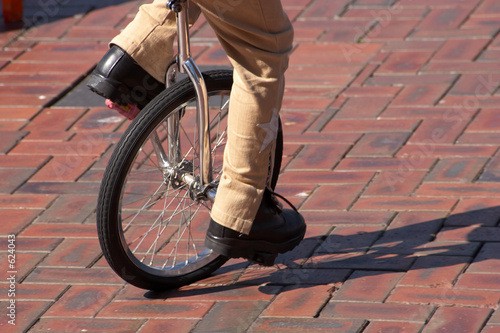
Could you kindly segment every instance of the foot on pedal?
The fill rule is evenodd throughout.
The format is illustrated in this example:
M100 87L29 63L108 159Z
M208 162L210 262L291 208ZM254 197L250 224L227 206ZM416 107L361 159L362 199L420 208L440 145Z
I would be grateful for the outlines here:
M129 120L133 120L140 112L141 110L135 105L130 105L130 104L125 106L118 104L108 99L105 102L105 103L107 107L118 112L129 119Z

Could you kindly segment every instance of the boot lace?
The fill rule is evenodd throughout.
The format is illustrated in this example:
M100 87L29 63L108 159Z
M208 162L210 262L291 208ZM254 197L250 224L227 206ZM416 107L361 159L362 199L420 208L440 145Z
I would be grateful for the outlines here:
M268 191L270 201L276 210L281 213L282 209L283 211L283 207L282 204L275 198L277 197L281 199L289 205L294 211L298 213L298 209L287 199L283 196L275 192L271 189L266 187L266 191Z

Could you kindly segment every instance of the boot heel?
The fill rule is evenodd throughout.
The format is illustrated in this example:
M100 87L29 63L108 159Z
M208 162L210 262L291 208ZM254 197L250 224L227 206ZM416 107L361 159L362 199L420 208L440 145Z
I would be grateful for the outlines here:
M253 261L260 265L265 266L273 266L276 258L277 258L277 254L276 253L260 252L256 252L253 257L252 261Z

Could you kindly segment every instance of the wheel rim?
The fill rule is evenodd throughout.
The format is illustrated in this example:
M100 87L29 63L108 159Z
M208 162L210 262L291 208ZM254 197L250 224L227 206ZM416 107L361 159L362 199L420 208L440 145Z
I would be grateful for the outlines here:
M204 246L204 239L210 216L211 201L193 201L189 187L174 180L172 169L181 169L196 178L198 174L198 136L194 129L196 121L195 98L192 99L172 111L156 128L152 133L157 133L163 147L167 150L167 131L166 119L175 115L180 114L180 142L181 160L168 171L159 165L156 153L151 142L151 135L143 140L129 169L122 191L120 203L120 239L129 259L142 270L158 276L176 276L188 274L208 264L219 256ZM229 97L229 91L209 92L209 98L213 179L218 180L222 172L223 153L226 141L227 115Z

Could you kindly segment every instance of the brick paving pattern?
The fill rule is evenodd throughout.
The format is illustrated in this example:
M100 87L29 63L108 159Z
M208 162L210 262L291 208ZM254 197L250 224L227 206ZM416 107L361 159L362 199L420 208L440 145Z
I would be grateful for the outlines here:
M129 122L102 104L57 104L88 74L107 48L106 43L130 21L142 1L25 1L25 22L34 28L0 24L0 215L2 220L0 259L0 331L5 332L324 332L486 332L500 332L500 227L500 89L500 3L496 0L282 0L297 30L282 115L285 128L284 163L278 191L291 199L308 221L308 232L302 244L292 252L279 257L277 266L265 268L233 259L212 276L193 285L162 293L147 292L126 284L107 267L97 241L94 212L100 179L113 146ZM200 66L225 66L229 64L209 27L202 18L193 28L193 47ZM16 235L16 326L8 325L8 316L8 235Z

